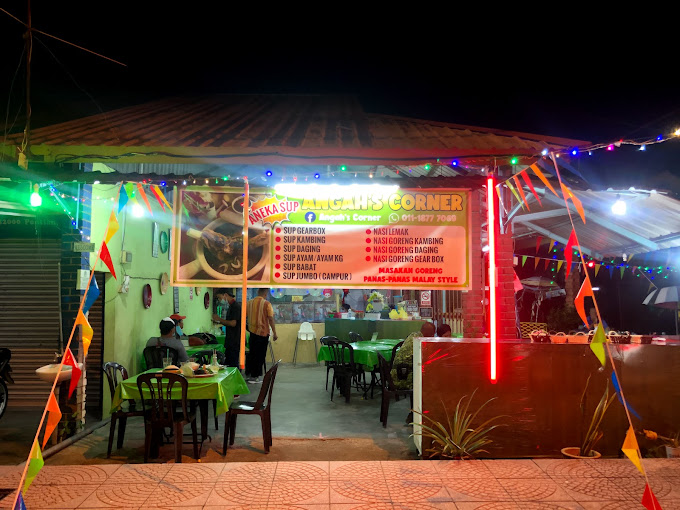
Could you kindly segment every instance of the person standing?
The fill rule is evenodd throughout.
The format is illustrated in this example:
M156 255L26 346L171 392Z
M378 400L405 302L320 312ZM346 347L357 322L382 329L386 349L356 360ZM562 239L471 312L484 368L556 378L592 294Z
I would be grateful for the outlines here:
M250 334L249 346L250 350L246 365L247 382L261 382L262 369L264 364L269 338L270 326L273 336L273 340L276 341L278 337L276 331L273 308L270 302L266 300L269 290L266 288L260 288L255 298L247 302L246 313L247 311L248 330Z
M216 314L213 314L213 322L218 323L225 326L225 351L226 365L232 367L238 367L240 348L241 314L241 305L236 301L233 289L218 289L215 294L220 301L225 301L230 305L223 319Z

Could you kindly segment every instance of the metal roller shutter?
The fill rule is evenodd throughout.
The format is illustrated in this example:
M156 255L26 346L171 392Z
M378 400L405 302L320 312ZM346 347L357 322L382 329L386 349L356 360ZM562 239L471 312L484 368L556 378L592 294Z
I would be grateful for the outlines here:
M0 243L0 347L11 348L12 354L11 364L16 384L10 386L8 406L13 407L44 407L51 385L39 380L35 374L35 369L53 361L55 351L59 352L60 326L60 313L59 266L61 247L59 240L35 239L3 239Z
M103 362L103 351L104 347L103 342L104 325L103 316L103 304L105 301L105 296L104 291L105 287L104 278L104 273L99 272L95 272L94 277L100 290L100 296L93 304L90 309L88 315L88 320L93 330L93 338L85 361L87 382L86 393L86 409L88 414L93 413L96 417L101 418L102 412L102 392L103 374L101 370Z

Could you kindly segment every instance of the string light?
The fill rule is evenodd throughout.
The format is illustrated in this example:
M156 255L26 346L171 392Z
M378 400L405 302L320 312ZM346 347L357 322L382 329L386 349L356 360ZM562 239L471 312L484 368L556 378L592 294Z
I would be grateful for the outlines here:
M517 165L519 160L518 159L517 157L512 157L510 160L510 164L513 165Z

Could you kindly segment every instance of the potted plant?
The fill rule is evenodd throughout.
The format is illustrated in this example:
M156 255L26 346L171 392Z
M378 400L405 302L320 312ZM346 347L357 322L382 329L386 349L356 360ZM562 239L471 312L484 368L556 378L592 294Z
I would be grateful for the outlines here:
M383 308L384 304L384 296L376 291L373 291L368 297L368 302L366 308L366 312L381 312Z
M423 457L427 451L429 458L452 459L469 459L478 453L487 452L484 447L493 442L488 436L493 429L506 424L496 423L504 416L495 416L474 427L473 422L482 409L495 398L489 399L473 412L469 410L470 404L476 392L476 388L471 397L463 396L458 402L454 414L450 415L443 404L447 420L446 425L434 420L424 414L413 410L431 425L410 423L420 427L421 432L415 432L411 436L418 435L432 440L431 446L423 452Z
M591 376L589 376L587 381L580 401L581 421L581 443L580 447L566 447L561 450L562 454L568 458L598 458L602 455L594 449L595 445L604 435L600 427L602 421L604 416L616 397L616 393L612 391L610 396L609 385L608 381L604 392L590 419L586 430L586 395Z
M675 434L673 437L668 437L659 435L655 432L650 430L643 429L643 433L647 439L654 441L658 440L662 441L662 444L665 448L665 454L667 458L680 458L680 432Z

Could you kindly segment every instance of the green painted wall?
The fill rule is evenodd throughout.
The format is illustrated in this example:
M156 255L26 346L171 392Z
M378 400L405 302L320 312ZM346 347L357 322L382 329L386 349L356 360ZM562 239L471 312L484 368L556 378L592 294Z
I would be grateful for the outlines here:
M152 217L140 197L139 202L143 209L142 217L135 215L133 201L129 202L117 217L120 227L108 245L117 279L110 274L106 276L106 301L104 305L104 361L115 361L125 366L132 376L140 371L143 350L149 338L159 334L158 326L161 319L173 313L173 288L169 286L166 294L161 295L160 278L163 272L170 274L170 261L167 253L162 253L159 248L158 258L152 257L152 222L158 222L159 231L168 231L171 226L171 213L164 211L150 193L148 197L153 213ZM118 191L118 185L93 185L92 228L91 240L98 249L101 244ZM203 305L203 294L208 291L212 302L212 289L201 288L199 295L190 300L190 288L179 287L180 314L188 316L184 321L186 333L211 330L211 307L207 311ZM152 287L152 302L149 309L144 308L142 300L143 287L148 284ZM129 293L118 293L125 275L130 276ZM131 263L121 264L121 250L130 251L133 257ZM109 410L110 400L108 389L105 385L103 411ZM100 260L95 270L109 273L107 267ZM167 199L171 202L171 193L167 192ZM94 252L91 256L91 264L95 258Z

